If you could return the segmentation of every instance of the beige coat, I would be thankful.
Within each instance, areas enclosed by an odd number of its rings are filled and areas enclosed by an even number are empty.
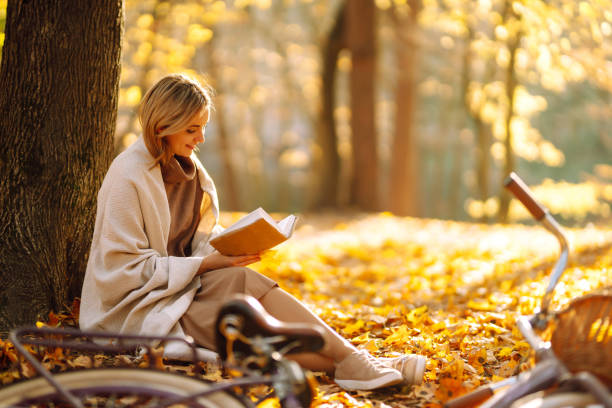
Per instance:
[[[93,239],[82,291],[80,314],[80,327],[84,330],[105,331],[149,335],[165,335],[185,337],[179,321],[191,303],[200,285],[200,280],[196,273],[204,256],[212,252],[213,248],[208,243],[210,238],[222,230],[218,223],[218,200],[214,183],[195,155],[191,156],[198,169],[199,181],[205,193],[201,209],[201,220],[192,243],[192,257],[167,256],[167,246],[171,219],[169,206],[159,164],[153,167],[154,160],[141,137],[113,161],[105,177],[98,195],[98,204]],[[188,350],[176,343],[166,345],[166,356],[178,358],[184,357]]]

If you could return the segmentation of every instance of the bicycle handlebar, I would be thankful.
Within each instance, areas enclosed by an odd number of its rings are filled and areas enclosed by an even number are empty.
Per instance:
[[[515,197],[521,202],[537,221],[541,221],[546,215],[547,209],[536,200],[529,188],[516,173],[512,172],[506,179],[504,183],[505,188],[512,192]]]
[[[564,271],[567,264],[569,253],[569,247],[564,232],[546,208],[536,200],[529,188],[517,174],[512,171],[503,184],[526,208],[532,215],[539,222],[556,237],[560,245],[561,253],[555,265],[539,309],[532,320],[532,325],[538,329],[543,329],[547,324],[549,308],[552,298],[554,289]]]

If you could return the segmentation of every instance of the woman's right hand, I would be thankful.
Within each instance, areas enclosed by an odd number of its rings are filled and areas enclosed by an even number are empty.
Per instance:
[[[261,253],[251,255],[237,256],[229,256],[223,255],[217,251],[215,251],[209,255],[204,257],[198,271],[198,275],[208,271],[230,267],[239,266],[246,266],[261,260]]]

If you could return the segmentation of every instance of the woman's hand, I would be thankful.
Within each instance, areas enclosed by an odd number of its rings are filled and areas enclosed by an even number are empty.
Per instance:
[[[262,258],[260,253],[251,255],[237,256],[228,256],[222,255],[217,250],[203,259],[198,271],[198,275],[208,271],[218,269],[236,266],[245,266],[257,262]]]

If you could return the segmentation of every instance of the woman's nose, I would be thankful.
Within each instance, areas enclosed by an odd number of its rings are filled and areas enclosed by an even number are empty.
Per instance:
[[[203,143],[204,141],[204,130],[201,130],[196,133],[196,142],[199,143]]]

